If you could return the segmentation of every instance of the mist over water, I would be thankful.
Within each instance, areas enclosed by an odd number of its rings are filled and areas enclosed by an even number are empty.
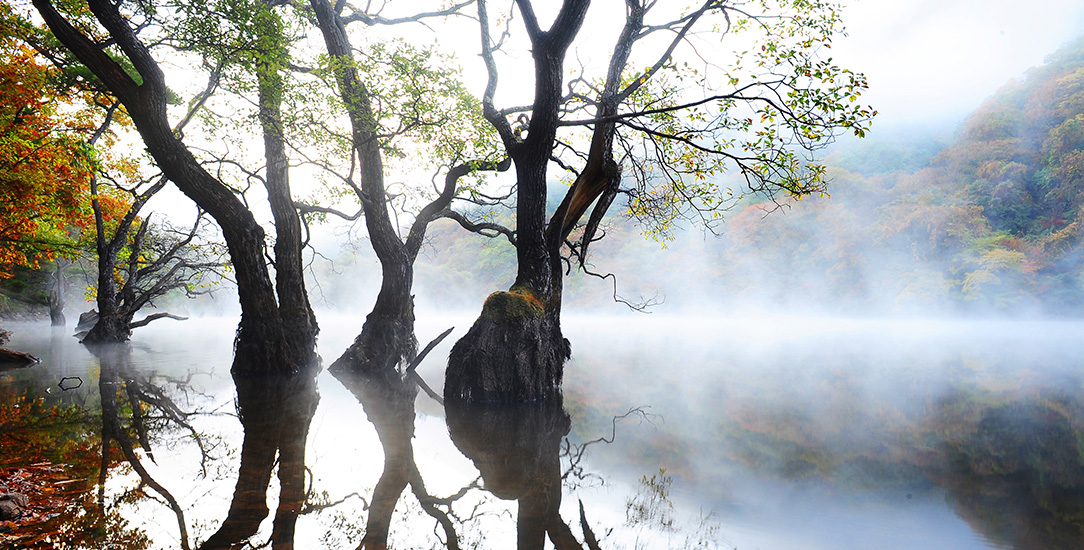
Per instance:
[[[978,322],[927,320],[879,321],[800,317],[662,319],[623,325],[596,318],[577,325],[580,338],[568,376],[573,401],[651,403],[654,427],[619,438],[613,464],[663,465],[677,480],[674,491],[715,512],[737,547],[788,548],[1042,547],[1074,540],[1070,526],[1065,539],[1029,540],[1025,532],[1042,524],[1043,512],[1020,504],[1021,495],[996,496],[1034,473],[1021,464],[1066,459],[1079,476],[1075,436],[1063,442],[1034,443],[1051,432],[1062,403],[1077,411],[1081,396],[1080,357],[1075,343],[1084,326],[1077,322]],[[997,532],[997,521],[980,520],[990,514],[1027,526],[1019,532]],[[1078,412],[1067,412],[1071,422],[1079,419]],[[1040,414],[1038,426],[1026,416]]]
[[[1068,511],[1082,504],[1072,495],[1084,485],[1084,468],[1076,456],[1084,418],[1084,380],[1078,341],[1084,327],[1080,321],[993,321],[787,316],[571,315],[563,323],[574,353],[566,368],[564,406],[572,419],[567,441],[573,446],[615,434],[613,443],[594,443],[577,463],[585,475],[566,477],[562,516],[574,524],[580,498],[598,533],[612,528],[606,548],[693,547],[700,541],[718,548],[1068,548],[1075,528]],[[233,319],[205,319],[144,328],[133,337],[129,377],[145,378],[165,387],[180,379],[187,383],[167,391],[183,409],[201,410],[190,422],[213,443],[206,477],[200,473],[200,452],[181,432],[162,431],[152,441],[158,464],[145,460],[162,484],[174,491],[203,536],[226,515],[238,465],[241,430],[234,415],[235,390],[229,375]],[[380,477],[383,452],[369,412],[341,382],[325,371],[317,378],[318,404],[309,429],[306,465],[312,472],[310,498],[337,504],[299,516],[297,543],[352,548],[367,513],[363,504]],[[15,327],[13,345],[41,356],[43,364],[2,376],[5,391],[94,407],[99,360],[65,332],[24,323]],[[451,495],[477,478],[476,465],[450,441],[443,409],[423,394],[417,398],[413,440],[414,458],[432,495]],[[447,349],[477,313],[452,314],[419,310],[417,333],[423,343],[451,325],[458,328],[419,368],[419,374],[439,391]],[[161,504],[139,500],[119,505],[123,515],[146,529],[157,547],[170,547],[177,527]],[[323,313],[320,349],[326,363],[335,358],[359,330],[362,317]],[[464,538],[487,548],[506,548],[515,537],[515,523],[479,517],[463,524]],[[404,495],[391,538],[404,546],[424,545],[430,526]],[[473,489],[465,502],[496,514],[510,504]],[[134,481],[120,470],[110,474],[110,495],[118,495]],[[82,376],[85,385],[66,393],[55,386],[60,376]],[[571,467],[570,456],[561,455],[562,470]],[[645,502],[650,514],[631,513]]]
[[[839,151],[832,196],[775,206],[753,200],[737,205],[715,235],[687,226],[661,245],[621,219],[611,220],[606,239],[595,245],[592,270],[614,274],[622,299],[658,301],[645,315],[614,301],[613,282],[573,272],[566,281],[563,329],[573,349],[563,377],[569,431],[547,441],[562,454],[538,458],[561,463],[562,519],[575,525],[581,499],[596,533],[607,533],[603,548],[907,549],[912,548],[1077,548],[1080,541],[1078,514],[1084,512],[1084,431],[1083,322],[1073,315],[1075,294],[1057,294],[1040,273],[991,268],[969,244],[932,228],[941,220],[932,206],[928,218],[908,218],[903,205],[950,203],[929,186],[931,165],[947,146],[922,141],[879,155],[876,143],[864,152]],[[176,493],[196,541],[209,537],[228,515],[246,433],[238,420],[239,395],[229,372],[236,319],[235,298],[225,291],[210,302],[184,303],[189,322],[160,321],[136,331],[125,376],[159,385],[182,409],[198,411],[189,421],[206,439],[207,459],[184,430],[162,429],[152,439],[157,461],[143,460],[162,484]],[[383,470],[387,428],[351,384],[324,371],[319,376],[305,455],[307,511],[297,519],[296,541],[303,547],[353,548],[359,544]],[[472,324],[487,294],[511,285],[515,253],[505,241],[466,239],[454,226],[437,224],[418,262],[416,334],[422,345],[449,327],[457,328],[417,370],[439,394],[449,348]],[[451,432],[444,408],[422,393],[412,402],[409,442],[414,462],[432,496],[465,495],[451,507],[460,511],[462,542],[478,548],[507,548],[516,538],[516,505],[483,470],[506,454],[487,455]],[[16,323],[11,346],[42,357],[42,365],[0,375],[4,395],[87,409],[92,419],[101,403],[97,381],[107,366],[63,329]],[[320,325],[319,350],[326,366],[356,337],[375,298],[380,270],[362,247],[313,264],[310,280]],[[125,497],[138,482],[130,472],[112,468],[105,492],[117,511],[152,538],[152,548],[176,547],[176,522],[160,503]],[[401,548],[439,545],[433,522],[407,491],[392,516],[390,540]],[[84,385],[67,392],[56,385],[62,377],[78,377]],[[273,511],[280,488],[274,480],[268,496]],[[561,427],[561,416],[528,421]]]

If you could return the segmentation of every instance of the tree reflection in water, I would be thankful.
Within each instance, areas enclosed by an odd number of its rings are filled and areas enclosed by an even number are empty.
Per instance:
[[[44,398],[28,400],[28,394],[14,399],[1,399],[12,408],[0,410],[1,457],[5,463],[31,465],[17,468],[19,483],[13,491],[32,489],[28,514],[19,523],[4,526],[13,533],[1,539],[20,548],[99,548],[104,546],[133,549],[148,547],[150,542],[142,526],[136,527],[124,520],[121,506],[145,498],[144,488],[148,488],[165,500],[176,516],[179,548],[187,550],[190,546],[184,511],[170,490],[150,473],[136,448],[141,448],[146,458],[155,461],[152,440],[178,429],[191,436],[200,448],[205,464],[207,455],[201,436],[186,420],[194,413],[184,412],[173,399],[167,386],[188,391],[187,380],[170,380],[163,384],[152,381],[150,374],[142,373],[132,366],[130,343],[88,346],[99,366],[98,386],[100,415],[89,405],[47,405]],[[110,471],[122,462],[127,463],[138,477],[139,484],[107,500],[106,491]],[[97,480],[96,499],[92,483]]]
[[[150,460],[154,459],[143,408],[144,404],[153,406],[167,419],[197,434],[183,419],[183,413],[159,388],[138,378],[131,368],[131,346],[127,343],[87,346],[100,362],[99,388],[101,399],[101,455],[98,496],[99,505],[104,506],[105,488],[110,461],[110,448],[112,443],[116,444],[126,460],[138,475],[142,485],[148,486],[165,499],[177,518],[180,545],[183,550],[189,550],[190,544],[183,510],[174,495],[150,474],[135,451],[135,444],[128,433],[129,429],[135,432],[136,439]],[[132,415],[130,425],[127,430],[121,421],[121,405],[118,401],[122,384],[128,412]]]
[[[414,458],[413,443],[415,424],[415,399],[418,393],[418,387],[413,378],[402,379],[393,369],[382,373],[365,373],[334,371],[334,375],[361,403],[368,419],[374,425],[384,452],[384,468],[372,496],[364,536],[358,548],[367,550],[387,548],[393,513],[402,493],[408,486],[425,513],[435,519],[444,534],[444,544],[451,550],[460,548],[457,526],[464,522],[452,510],[452,504],[478,486],[473,482],[451,496],[440,499],[429,494]]]
[[[126,549],[136,550],[150,546],[145,531],[125,520],[117,505],[107,506],[103,499],[95,499],[94,481],[99,467],[95,452],[100,448],[101,416],[85,404],[57,403],[33,396],[31,391],[11,393],[9,385],[0,385],[0,466],[0,488],[29,496],[29,504],[20,518],[0,524],[0,547],[32,550],[62,548],[100,548],[105,541]],[[106,469],[120,461],[111,455],[101,468]]]
[[[960,516],[977,530],[991,537],[1024,549],[1079,548],[1084,536],[1084,400],[1076,391],[1049,390],[1036,392],[996,394],[955,392],[937,402],[937,413],[926,428],[935,435],[941,460],[926,471],[929,477],[949,492],[949,501]]]
[[[547,534],[558,550],[583,548],[559,514],[564,479],[583,479],[584,473],[580,464],[587,446],[570,446],[565,439],[570,427],[570,419],[559,399],[542,403],[519,405],[473,405],[448,402],[445,406],[448,427],[453,443],[478,469],[485,491],[501,499],[518,501],[517,539],[520,549],[542,548]],[[415,399],[419,392],[414,378],[390,371],[365,374],[337,371],[332,373],[362,404],[368,419],[375,427],[384,452],[384,467],[371,499],[365,533],[358,548],[368,550],[387,548],[393,513],[404,491],[409,488],[424,512],[434,519],[443,536],[442,544],[451,550],[462,548],[461,536],[468,530],[480,533],[484,540],[485,521],[477,500],[460,508],[468,511],[465,518],[452,506],[481,488],[477,479],[447,497],[435,497],[428,492],[414,457]],[[587,528],[584,535],[590,549],[599,548],[593,534]],[[569,471],[562,471],[562,456],[571,459]]]
[[[306,500],[305,467],[305,451],[309,428],[319,400],[315,381],[316,367],[307,371],[293,374],[253,376],[233,375],[237,393],[237,409],[244,431],[238,478],[228,514],[219,527],[199,548],[203,550],[214,550],[231,548],[256,534],[261,523],[268,516],[267,495],[273,468],[278,464],[279,500],[272,526],[271,547],[275,550],[285,550],[294,548],[294,532],[297,519]]]
[[[563,478],[561,464],[562,442],[570,428],[570,418],[558,398],[536,403],[512,405],[502,404],[471,404],[449,401],[445,407],[450,435],[457,448],[473,462],[481,474],[485,489],[499,498],[518,501],[517,544],[518,549],[542,549],[547,535],[557,550],[582,549],[580,544],[560,515]],[[585,539],[594,543],[594,535],[585,526]]]

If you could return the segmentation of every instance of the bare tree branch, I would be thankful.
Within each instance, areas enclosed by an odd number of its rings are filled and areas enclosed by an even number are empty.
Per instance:
[[[130,324],[131,329],[145,326],[151,322],[159,319],[166,318],[182,321],[188,319],[188,317],[181,316],[165,312],[162,312],[149,315],[143,319],[134,322]]]
[[[507,238],[512,245],[516,246],[516,238],[515,231],[501,225],[489,222],[474,222],[454,210],[446,209],[438,214],[438,217],[447,218],[454,220],[462,227],[467,230],[491,238],[503,235]]]
[[[352,14],[342,17],[344,24],[349,24],[355,22],[360,22],[368,26],[383,25],[394,25],[408,23],[420,23],[429,18],[444,17],[456,15],[460,15],[460,10],[470,4],[474,0],[466,0],[442,10],[423,12],[402,17],[394,18],[386,18],[379,15],[371,15],[348,4],[345,6],[351,8]],[[342,9],[337,7],[337,11]]]

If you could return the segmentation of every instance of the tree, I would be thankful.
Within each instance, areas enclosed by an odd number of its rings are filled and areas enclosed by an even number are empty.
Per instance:
[[[278,286],[272,283],[264,255],[264,231],[249,208],[227,184],[209,172],[183,141],[182,129],[217,86],[220,68],[211,71],[208,88],[194,98],[188,114],[172,126],[167,108],[174,95],[166,86],[164,72],[147,44],[162,45],[163,41],[142,39],[139,34],[149,28],[160,29],[155,6],[118,4],[97,0],[70,6],[64,14],[49,0],[37,0],[33,3],[54,35],[123,106],[155,162],[165,176],[213,218],[221,228],[235,273],[242,313],[237,336],[234,371],[238,373],[296,370],[314,361],[317,329],[301,274],[299,225],[292,209],[288,180],[272,175],[279,167],[277,157],[269,156],[269,176],[263,179],[273,212],[286,214],[282,219],[276,217],[276,270]],[[281,208],[286,201],[291,205],[288,212]]]
[[[451,351],[445,387],[446,399],[476,401],[535,400],[557,392],[570,349],[560,330],[561,291],[564,272],[563,250],[578,258],[581,268],[600,224],[618,194],[627,195],[629,214],[647,225],[648,230],[664,236],[675,219],[688,216],[711,224],[732,201],[746,193],[801,196],[825,191],[824,167],[807,161],[807,156],[847,129],[862,137],[874,112],[855,102],[866,85],[864,77],[818,57],[840,30],[838,6],[821,1],[789,0],[734,3],[708,0],[690,12],[669,17],[656,2],[626,0],[624,23],[602,79],[582,74],[565,82],[565,58],[586,18],[590,0],[564,0],[547,30],[529,0],[515,0],[534,64],[534,97],[529,107],[499,110],[494,102],[500,70],[494,54],[508,42],[493,39],[487,1],[477,1],[482,56],[489,74],[482,107],[516,168],[517,277],[510,290],[489,296],[477,321]],[[706,61],[707,73],[701,74],[682,60],[705,55],[692,40],[697,30],[707,27],[712,37],[748,36],[730,56],[730,70]],[[563,200],[547,220],[547,170],[552,160],[562,166],[583,163]],[[736,170],[745,190],[725,188],[718,174],[730,167]],[[589,128],[586,152],[565,136],[570,129]],[[568,241],[593,203],[593,208],[576,241]],[[635,47],[656,52],[634,57]],[[514,126],[510,117],[526,122],[523,128]],[[647,22],[650,14],[660,22]],[[624,178],[623,167],[633,174]]]
[[[137,197],[133,206],[117,224],[109,239],[103,222],[97,228],[98,285],[95,292],[98,309],[98,319],[83,339],[84,343],[118,342],[129,340],[132,330],[164,318],[183,320],[187,318],[163,311],[147,315],[138,321],[134,319],[136,313],[148,306],[153,306],[156,299],[177,291],[193,297],[209,293],[217,281],[210,280],[223,265],[214,250],[214,245],[197,241],[206,221],[201,211],[190,228],[175,228],[167,223],[153,224],[149,215],[139,220],[137,215],[147,195],[152,195],[166,183],[163,179],[150,189]]]
[[[25,252],[13,265],[37,265],[40,259],[53,259],[53,271],[49,286],[48,303],[52,325],[65,325],[64,307],[67,288],[65,269],[94,246],[87,230],[91,224],[114,220],[129,207],[125,196],[112,193],[99,193],[95,186],[96,172],[132,164],[124,155],[116,156],[116,137],[106,131],[116,107],[111,108],[103,126],[96,125],[100,110],[110,98],[91,82],[80,81],[77,68],[49,51],[39,30],[18,16],[9,5],[0,10],[0,22],[4,35],[21,53],[17,59],[8,59],[9,64],[20,65],[13,71],[8,69],[5,90],[13,93],[25,85],[24,98],[13,98],[13,107],[17,112],[5,143],[17,157],[17,148],[27,146],[38,147],[36,151],[27,153],[19,162],[23,163],[12,176],[23,184],[7,186],[8,191],[31,206],[26,210],[15,208],[6,213],[8,228],[21,225],[12,218],[26,218],[20,224],[31,233],[24,237],[15,237],[9,242]],[[36,134],[25,127],[29,124],[42,129]],[[49,195],[45,199],[33,197],[35,193]],[[121,117],[121,125],[128,122]]]
[[[342,148],[350,152],[347,174],[338,176],[357,195],[364,213],[367,233],[381,265],[382,281],[376,302],[356,340],[331,368],[357,370],[384,369],[410,363],[416,351],[412,289],[415,261],[424,241],[428,225],[438,217],[451,215],[450,205],[461,191],[461,179],[477,171],[505,171],[511,163],[492,158],[496,152],[486,145],[487,130],[479,115],[476,103],[459,83],[455,72],[434,65],[431,51],[397,44],[375,46],[356,55],[347,28],[347,24],[388,25],[413,22],[456,14],[468,2],[458,3],[449,8],[390,19],[341,2],[335,6],[327,0],[311,0],[310,4],[328,52],[328,72],[333,76],[349,125]],[[402,238],[389,210],[393,209],[385,183],[385,153],[395,154],[399,148],[424,149],[413,153],[445,165],[444,185],[415,211],[406,236]],[[366,67],[365,57],[387,64],[388,68]],[[388,76],[402,85],[380,83],[381,72],[392,72]],[[357,185],[352,179],[356,168],[360,172]],[[395,140],[411,142],[408,146],[397,145]],[[371,69],[367,75],[358,67]]]
[[[120,342],[128,340],[132,330],[161,318],[185,319],[165,312],[152,314],[137,322],[133,318],[140,309],[153,304],[154,300],[176,290],[182,290],[191,296],[203,294],[207,275],[222,263],[214,259],[213,254],[199,253],[193,242],[203,222],[203,212],[199,213],[192,228],[186,231],[178,230],[168,224],[152,225],[150,216],[140,219],[139,215],[146,202],[168,183],[164,177],[140,179],[138,163],[130,158],[111,158],[108,148],[101,146],[102,137],[107,136],[120,104],[115,100],[105,108],[105,118],[86,144],[97,153],[93,172],[90,178],[90,200],[94,223],[94,249],[96,254],[98,273],[96,290],[97,316],[94,325],[83,337],[84,343]],[[54,295],[61,297],[63,293],[55,291],[63,281],[58,260]]]
[[[276,228],[275,263],[278,315],[283,323],[281,334],[290,350],[311,349],[317,328],[303,283],[301,220],[289,190],[287,146],[291,122],[296,122],[299,114],[282,112],[291,85],[286,77],[291,69],[306,70],[293,64],[291,46],[296,38],[274,2],[213,2],[195,0],[178,4],[178,17],[163,24],[170,43],[200,55],[211,72],[209,89],[226,85],[249,98],[255,92],[259,123],[264,140],[264,168],[259,171],[245,169],[234,159],[218,158],[213,161],[242,171],[246,177],[261,181],[266,189]],[[261,270],[255,267],[255,239],[233,235],[243,224],[250,235],[258,226],[247,211],[240,222],[220,205],[232,203],[220,194],[230,188],[202,169],[180,142],[166,140],[165,101],[168,97],[159,68],[133,30],[157,22],[153,10],[120,13],[123,7],[87,2],[95,20],[118,43],[123,54],[120,64],[104,52],[92,53],[88,37],[64,27],[63,17],[45,2],[38,6],[58,37],[118,96],[166,176],[173,181],[221,224],[233,259],[242,300],[242,336],[248,326],[268,318],[266,294],[258,306],[247,301],[246,293],[263,287]],[[355,132],[356,151],[366,155],[361,186],[352,186],[366,208],[366,223],[384,267],[384,284],[372,317],[374,321],[345,356],[353,364],[384,363],[385,351],[401,358],[411,358],[414,348],[411,290],[413,260],[424,240],[424,228],[451,200],[446,191],[430,206],[422,209],[405,243],[400,239],[387,211],[379,156],[386,141],[368,124],[376,119],[358,110],[371,110],[368,105],[345,102],[359,132]],[[450,191],[465,173],[484,167],[477,162],[454,167],[449,171]],[[129,64],[143,82],[133,88],[124,75],[115,73]],[[300,211],[307,215],[329,213],[333,209],[301,204]],[[324,72],[337,75],[357,69],[332,66]],[[148,24],[139,26],[128,22],[135,15],[148,18]],[[191,118],[190,113],[172,131],[177,134]],[[240,255],[252,266],[237,265]],[[197,106],[207,99],[205,95],[193,101]],[[173,165],[163,164],[162,159],[173,159]],[[414,93],[424,98],[424,89]],[[440,126],[427,121],[424,126]]]
[[[74,254],[79,248],[70,235],[86,227],[89,221],[89,182],[92,172],[92,164],[86,144],[87,129],[78,112],[74,114],[63,107],[71,107],[74,101],[57,82],[57,71],[43,64],[28,46],[12,36],[0,36],[0,177],[0,200],[5,206],[0,212],[0,277],[10,277],[11,266],[38,267],[40,261],[53,259],[60,253]]]

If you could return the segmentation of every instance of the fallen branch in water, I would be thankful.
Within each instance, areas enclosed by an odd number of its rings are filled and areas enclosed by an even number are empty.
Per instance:
[[[410,364],[405,371],[406,375],[412,377],[422,390],[430,397],[443,406],[444,403],[442,397],[433,390],[415,371],[417,367],[430,351],[451,333],[455,327],[451,327],[431,341],[415,358]]]
[[[0,348],[0,371],[29,367],[39,362],[38,358],[28,353],[11,350],[4,348]]]
[[[431,341],[415,358],[406,369],[406,372],[410,372],[416,369],[417,367],[430,351],[453,331],[455,327],[451,327]]]

